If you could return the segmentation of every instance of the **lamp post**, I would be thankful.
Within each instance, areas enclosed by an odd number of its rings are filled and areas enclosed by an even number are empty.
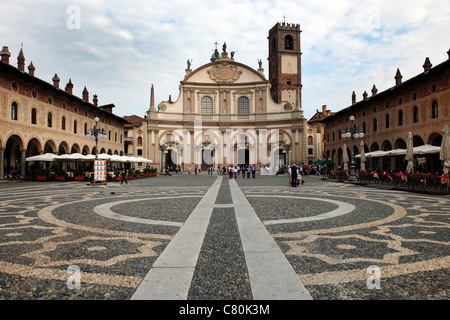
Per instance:
[[[349,180],[352,181],[357,180],[356,175],[355,164],[354,143],[354,139],[362,138],[364,137],[364,133],[362,129],[362,128],[355,126],[354,123],[355,118],[354,116],[350,116],[351,126],[346,128],[343,132],[342,134],[342,138],[345,139],[351,138],[351,162],[350,167]],[[345,149],[344,152],[348,152]]]
[[[98,160],[98,138],[106,140],[107,138],[108,137],[104,134],[104,130],[102,129],[97,128],[97,125],[99,121],[99,118],[97,117],[94,118],[95,124],[95,125],[93,129],[88,129],[87,133],[86,134],[86,138],[91,139],[95,139],[96,147],[95,145],[96,150],[95,159]]]

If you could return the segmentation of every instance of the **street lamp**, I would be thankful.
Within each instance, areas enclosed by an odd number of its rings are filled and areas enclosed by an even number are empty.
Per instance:
[[[96,128],[99,121],[99,118],[97,117],[94,118],[95,124],[95,125],[93,129],[88,129],[86,134],[86,138],[91,139],[95,139],[96,145],[96,150],[95,159],[98,160],[98,140],[99,138],[105,140],[108,138],[103,129]]]
[[[362,129],[362,128],[355,126],[354,123],[355,118],[354,116],[350,116],[351,126],[346,128],[343,132],[342,134],[342,138],[345,139],[351,138],[351,162],[350,167],[349,180],[353,181],[357,179],[356,177],[355,164],[354,143],[354,139],[362,138],[364,137],[364,133]],[[348,152],[345,149],[344,152]]]

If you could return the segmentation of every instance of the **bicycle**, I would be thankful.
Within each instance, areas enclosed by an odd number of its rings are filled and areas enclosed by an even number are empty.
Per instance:
[[[17,171],[13,170],[15,171],[9,171],[5,176],[6,180],[13,181],[21,182],[23,179],[22,175]]]

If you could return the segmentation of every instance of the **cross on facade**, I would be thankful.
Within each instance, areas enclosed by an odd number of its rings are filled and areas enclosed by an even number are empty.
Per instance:
[[[284,24],[286,21],[286,16],[284,14],[283,18],[284,20]]]

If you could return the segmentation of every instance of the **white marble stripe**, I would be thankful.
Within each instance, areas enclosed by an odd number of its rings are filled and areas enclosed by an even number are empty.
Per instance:
[[[187,300],[189,290],[204,238],[219,190],[221,185],[222,177],[218,177],[189,217],[157,260],[153,265],[148,273],[131,298],[133,300]]]
[[[249,275],[253,298],[256,300],[312,300],[311,296],[286,258],[255,212],[234,180],[230,180],[230,187],[240,234],[244,253]]]

